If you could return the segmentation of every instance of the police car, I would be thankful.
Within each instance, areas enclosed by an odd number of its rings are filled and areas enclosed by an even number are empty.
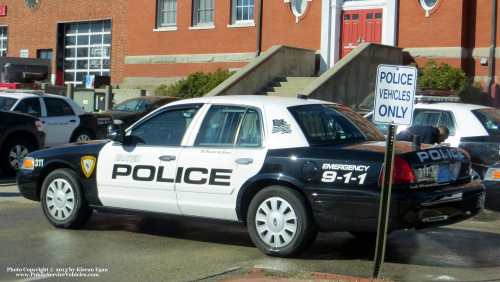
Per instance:
[[[178,101],[167,105],[146,116],[125,131],[113,124],[108,127],[110,140],[70,144],[29,154],[17,176],[19,189],[24,197],[42,203],[43,212],[51,224],[59,228],[78,228],[89,220],[94,210],[108,212],[211,221],[223,221],[246,225],[254,244],[267,255],[286,257],[296,255],[306,250],[314,241],[318,231],[347,231],[358,237],[373,236],[377,229],[383,162],[386,143],[385,137],[369,122],[346,106],[315,100],[247,95],[243,96],[207,97]],[[469,218],[480,212],[484,205],[484,185],[471,181],[469,156],[462,149],[425,147],[415,153],[408,142],[399,142],[396,147],[389,231],[404,229],[432,227],[455,223]]]
[[[432,104],[416,104],[414,107],[413,124],[419,124],[435,126],[447,126],[450,131],[450,136],[444,141],[453,147],[461,147],[471,156],[472,164],[472,174],[473,179],[479,181],[484,178],[485,174],[489,167],[500,160],[500,110],[493,108],[479,105],[459,103],[434,103]],[[374,124],[383,133],[387,133],[387,125],[381,124]],[[373,112],[364,117],[373,122]],[[398,132],[407,128],[404,126],[398,126]]]
[[[102,139],[106,138],[106,127],[113,122],[112,116],[108,114],[102,114],[88,113],[74,101],[69,98],[61,96],[48,94],[16,93],[2,92],[0,95],[0,109],[6,111],[12,111],[32,115],[37,117],[42,121],[46,135],[46,141],[45,146],[50,147],[71,142],[75,142],[88,141],[94,139]]]

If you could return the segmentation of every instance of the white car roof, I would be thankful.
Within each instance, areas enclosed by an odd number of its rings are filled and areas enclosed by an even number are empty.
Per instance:
[[[284,107],[288,107],[300,105],[325,104],[336,104],[334,103],[321,100],[311,99],[301,99],[290,97],[281,97],[261,95],[229,95],[227,96],[216,96],[195,98],[177,101],[166,105],[166,106],[170,106],[179,104],[198,103],[209,103],[216,104],[220,103],[241,104],[251,105],[252,104],[261,104],[274,105]]]
[[[51,97],[66,98],[68,97],[58,95],[50,94],[40,94],[13,92],[0,92],[0,96],[19,99],[30,97]]]

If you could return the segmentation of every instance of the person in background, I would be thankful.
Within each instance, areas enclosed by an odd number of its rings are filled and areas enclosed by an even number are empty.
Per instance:
[[[417,124],[418,125],[413,125],[409,127],[405,130],[397,134],[396,139],[398,141],[404,141],[413,142],[414,135],[421,135],[421,144],[433,144],[437,143],[438,144],[444,142],[448,138],[450,134],[449,130],[446,126],[442,126],[436,127]]]

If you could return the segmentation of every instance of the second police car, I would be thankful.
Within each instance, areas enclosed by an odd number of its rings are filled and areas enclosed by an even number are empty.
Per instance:
[[[61,146],[29,154],[18,176],[19,189],[24,197],[41,202],[44,214],[52,225],[59,228],[78,228],[90,220],[93,210],[152,216],[224,221],[246,224],[254,244],[267,255],[287,257],[303,253],[314,241],[318,231],[347,231],[358,237],[374,236],[377,228],[383,160],[386,144],[385,137],[369,122],[347,107],[322,101],[251,95],[247,96],[205,97],[174,102],[150,114],[123,132],[115,125],[110,125],[109,141],[97,141]],[[455,223],[469,218],[480,212],[484,205],[484,185],[471,181],[469,156],[462,149],[424,146],[421,151],[413,151],[410,143],[398,142],[396,149],[389,231],[404,229],[432,227]]]

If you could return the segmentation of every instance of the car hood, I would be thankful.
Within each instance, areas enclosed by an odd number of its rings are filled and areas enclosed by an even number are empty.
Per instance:
[[[122,111],[118,111],[110,110],[105,112],[111,115],[112,115],[115,120],[117,119],[121,119],[135,116],[139,114],[141,114],[136,112]]]

